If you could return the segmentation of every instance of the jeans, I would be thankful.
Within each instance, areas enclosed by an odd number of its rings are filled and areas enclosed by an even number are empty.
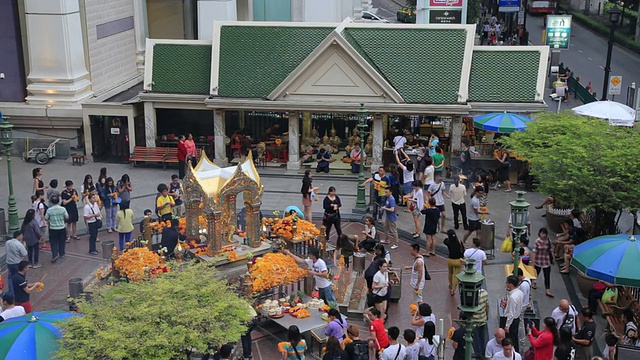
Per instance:
[[[118,209],[118,205],[113,204],[109,207],[105,207],[106,219],[106,228],[109,229],[116,229],[117,225],[116,221],[116,217]]]
[[[329,285],[328,287],[322,288],[319,289],[319,293],[320,299],[322,299],[328,306],[331,302],[335,303],[337,302],[333,291],[333,285]]]
[[[67,235],[66,228],[57,230],[49,229],[49,237],[52,255],[52,259],[56,259],[59,256],[65,256],[66,237]]]
[[[341,221],[339,215],[332,220],[327,220],[323,219],[323,226],[325,226],[326,230],[326,237],[327,241],[329,241],[332,224],[334,226],[338,237],[342,236]]]
[[[486,322],[484,325],[478,326],[473,329],[473,347],[474,353],[484,359],[485,350],[488,339],[488,334]]]
[[[12,282],[13,275],[18,273],[18,265],[20,264],[7,264],[8,272],[8,285],[9,283],[8,293],[12,294],[14,293],[13,284],[13,280]]]
[[[373,216],[374,220],[381,219],[382,217],[382,212],[380,209],[386,202],[386,196],[382,195],[377,195],[376,193],[374,200],[375,201],[374,205]]]
[[[126,242],[130,242],[131,240],[132,231],[127,233],[119,233],[119,243],[121,252],[123,249],[124,251],[124,246]]]
[[[98,229],[97,223],[94,221],[95,222],[88,223],[88,228],[90,237],[89,238],[89,252],[95,252],[97,251],[96,244]]]
[[[544,280],[545,290],[549,290],[550,288],[550,275],[551,267],[541,268],[537,266],[535,266],[536,272],[538,276],[542,270],[544,274]]]
[[[27,247],[28,255],[28,259],[31,265],[37,265],[39,262],[39,243],[36,243],[35,245]]]
[[[254,329],[256,327],[256,323],[255,320],[251,320],[253,321],[249,324],[247,331],[244,335],[241,336],[241,343],[243,350],[243,357],[246,358],[250,358],[252,355],[252,340],[251,333]]]
[[[466,205],[465,203],[459,204],[452,203],[454,219],[454,228],[457,229],[459,228],[459,213],[461,214],[462,218],[462,222],[464,230],[468,230],[468,224],[466,212]]]

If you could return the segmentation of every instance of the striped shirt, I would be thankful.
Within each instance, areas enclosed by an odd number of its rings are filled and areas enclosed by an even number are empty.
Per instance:
[[[488,305],[488,292],[484,289],[480,289],[478,293],[478,305],[481,306],[481,310],[474,314],[473,319],[482,323],[479,325],[483,325],[487,323],[488,318],[486,309]]]
[[[305,358],[305,353],[307,349],[307,347],[306,343],[304,339],[301,339],[298,343],[295,349],[295,351],[293,347],[290,342],[285,343],[284,348],[284,349],[287,354],[287,360],[304,360]],[[299,358],[296,354],[296,349],[297,351],[298,356],[299,354]]]
[[[47,209],[47,211],[45,215],[45,219],[49,222],[49,229],[54,230],[61,230],[66,227],[65,220],[69,216],[67,210],[63,207],[59,205],[54,205]]]

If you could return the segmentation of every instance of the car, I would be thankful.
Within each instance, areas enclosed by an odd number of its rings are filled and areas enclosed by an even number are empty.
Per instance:
[[[389,20],[382,18],[375,14],[371,12],[367,11],[363,11],[362,14],[362,21],[368,22],[383,23],[389,23]]]

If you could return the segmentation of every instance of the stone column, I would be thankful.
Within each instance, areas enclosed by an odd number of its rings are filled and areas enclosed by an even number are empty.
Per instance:
[[[303,126],[302,133],[302,138],[305,139],[311,136],[312,124],[311,113],[309,112],[303,112],[303,119],[302,128]]]
[[[82,34],[82,27],[78,0],[25,0],[27,39],[29,55],[28,95],[26,99],[28,103],[32,105],[36,104],[43,105],[52,104],[72,106],[77,105],[92,96],[91,83],[85,60],[85,51]]]
[[[454,149],[460,149],[460,146],[462,138],[462,116],[453,116],[451,126],[451,152]]]
[[[214,161],[217,165],[222,166],[226,166],[228,162],[226,155],[225,132],[225,123],[224,110],[220,109],[215,109],[214,112]]]
[[[260,227],[261,223],[260,218],[260,213],[261,201],[256,203],[245,203],[246,211],[246,227],[248,246],[252,248],[256,248],[260,247],[261,243],[260,234]]]
[[[139,73],[144,73],[145,52],[146,44],[146,39],[148,36],[148,26],[147,17],[146,0],[133,0],[134,20],[134,26],[136,46],[136,64]]]
[[[217,209],[213,209],[215,210],[206,213],[208,221],[208,253],[209,256],[213,256],[221,250],[222,246],[222,212]]]
[[[371,168],[372,172],[377,170],[383,163],[382,157],[383,153],[383,145],[384,141],[383,136],[383,118],[382,114],[375,114],[373,122],[373,138],[372,157],[372,161]]]
[[[289,114],[289,120],[288,130],[289,136],[288,151],[288,155],[287,170],[299,170],[301,165],[299,159],[300,140],[299,131],[299,119],[298,112],[292,110]]]
[[[153,102],[144,102],[144,108],[145,130],[145,147],[156,147],[157,129],[156,111]]]

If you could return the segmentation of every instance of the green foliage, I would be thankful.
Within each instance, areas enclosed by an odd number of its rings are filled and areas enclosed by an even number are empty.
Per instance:
[[[210,344],[222,344],[238,340],[246,331],[246,324],[251,318],[251,309],[248,303],[233,292],[223,281],[214,277],[214,269],[203,262],[195,265],[185,264],[181,269],[164,274],[152,280],[132,283],[124,283],[100,289],[92,302],[79,304],[83,316],[71,319],[62,326],[61,349],[55,358],[65,360],[88,359],[108,360],[117,359],[139,360],[160,359],[187,359],[190,352],[204,353]],[[179,265],[173,264],[172,268],[177,269]]]
[[[507,138],[503,138],[503,143],[530,162],[532,173],[540,179],[539,192],[555,195],[557,204],[566,207],[575,207],[587,210],[592,209],[607,212],[615,212],[623,208],[636,209],[640,203],[640,189],[638,176],[640,172],[638,144],[640,143],[640,133],[635,130],[621,127],[611,126],[606,121],[578,116],[571,112],[565,112],[558,115],[548,112],[536,116],[525,132],[515,133]]]

